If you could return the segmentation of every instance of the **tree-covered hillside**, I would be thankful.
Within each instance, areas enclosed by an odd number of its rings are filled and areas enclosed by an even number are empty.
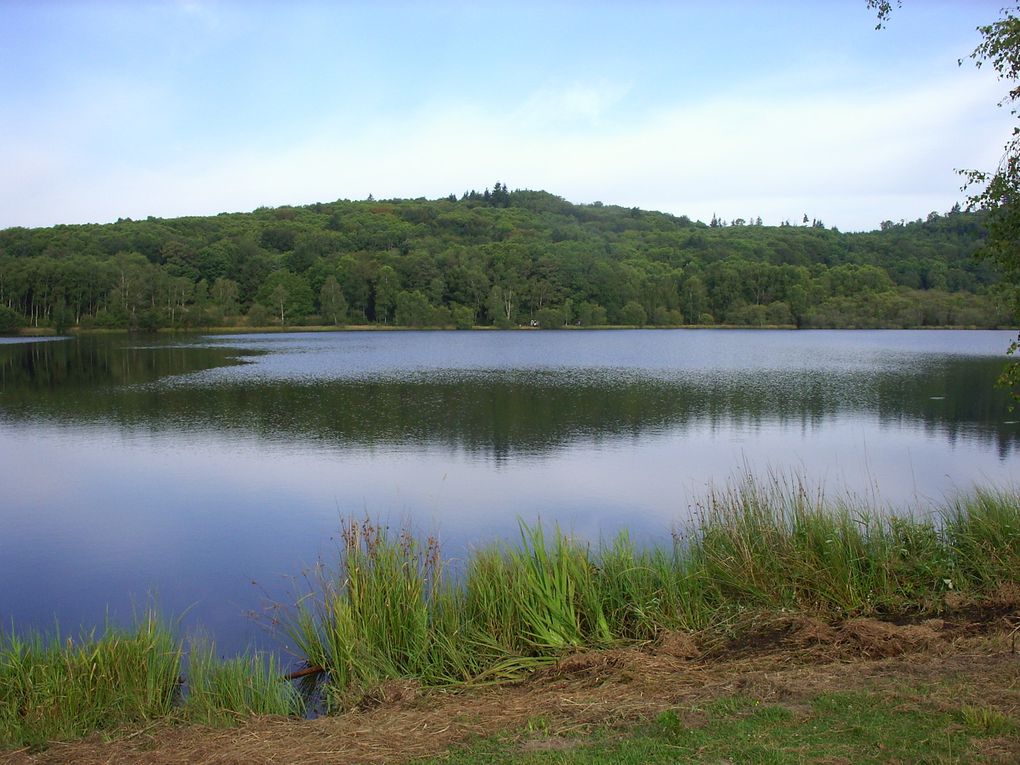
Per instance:
[[[550,327],[573,325],[789,324],[804,327],[897,327],[951,325],[999,326],[1010,322],[1011,296],[989,263],[973,257],[985,236],[981,216],[956,210],[909,223],[884,223],[878,232],[846,234],[805,219],[802,225],[763,226],[760,220],[702,223],[662,213],[595,204],[578,206],[546,192],[510,190],[498,183],[493,190],[434,200],[342,201],[233,214],[0,231],[0,331],[12,325],[153,328],[231,325],[383,323],[414,326],[531,325]]]

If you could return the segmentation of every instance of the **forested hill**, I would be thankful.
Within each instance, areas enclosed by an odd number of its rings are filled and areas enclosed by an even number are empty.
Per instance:
[[[125,327],[143,329],[231,325],[384,323],[415,326],[532,325],[547,327],[578,325],[785,324],[810,327],[998,326],[1010,322],[1010,300],[990,263],[974,258],[983,236],[981,216],[956,210],[910,223],[884,223],[880,232],[841,233],[816,222],[774,227],[746,221],[699,223],[682,216],[604,205],[576,205],[543,191],[512,191],[497,183],[495,190],[436,200],[341,201],[232,214],[0,231],[0,329],[15,322],[38,326]]]

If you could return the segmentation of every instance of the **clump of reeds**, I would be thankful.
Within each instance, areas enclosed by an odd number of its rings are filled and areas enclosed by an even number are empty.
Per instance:
[[[108,627],[99,638],[93,633],[63,640],[59,635],[47,639],[36,633],[26,636],[0,635],[0,745],[35,746],[50,740],[68,740],[92,732],[164,717],[171,712],[179,685],[181,646],[162,622],[150,613],[131,631]]]
[[[322,589],[300,602],[287,629],[309,666],[328,668],[333,687],[344,688],[353,685],[370,685],[386,678],[408,676],[433,684],[450,680],[448,662],[441,659],[446,638],[441,600],[445,596],[438,542],[433,537],[421,542],[406,531],[393,538],[385,527],[366,521],[344,523],[341,532],[340,568],[335,572],[321,567],[316,578]]]
[[[166,623],[149,612],[131,630],[107,625],[101,633],[91,632],[72,639],[31,633],[26,635],[0,634],[0,747],[40,747],[48,742],[72,740],[96,731],[108,731],[158,720],[179,720],[220,726],[234,724],[251,715],[301,715],[304,711],[303,699],[294,685],[286,680],[278,657],[253,653],[224,660],[216,658],[214,645],[207,641],[193,641],[187,656],[187,682],[181,674],[185,656],[182,643]]]
[[[894,516],[850,499],[832,504],[796,482],[747,480],[727,490],[713,493],[688,525],[676,532],[667,547],[638,547],[626,534],[594,546],[571,539],[558,528],[521,525],[520,544],[487,547],[470,553],[457,577],[452,577],[433,537],[420,542],[405,530],[395,535],[377,524],[348,522],[343,531],[339,565],[335,570],[321,569],[318,585],[285,620],[289,633],[307,662],[326,671],[327,702],[342,705],[346,692],[393,678],[412,678],[426,685],[511,678],[570,649],[652,639],[664,630],[731,630],[749,615],[792,611],[831,621],[860,616],[934,615],[945,608],[945,593],[951,589],[978,598],[1020,578],[1020,494],[977,492],[928,515]]]
[[[214,643],[206,640],[191,641],[188,653],[187,690],[181,712],[188,721],[217,726],[231,725],[249,716],[261,715],[299,716],[305,712],[304,699],[292,683],[283,680],[285,673],[278,658],[274,654],[253,652],[237,657],[218,660]]]
[[[949,569],[957,588],[990,591],[1004,584],[1020,582],[1020,573],[1017,563],[1020,558],[1020,494],[1001,491],[978,490],[971,495],[955,499],[942,512],[945,536],[951,563]]]

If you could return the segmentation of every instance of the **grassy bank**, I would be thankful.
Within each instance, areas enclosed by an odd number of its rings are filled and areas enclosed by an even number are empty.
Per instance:
[[[625,535],[596,547],[573,541],[558,530],[522,526],[519,544],[475,550],[465,561],[444,561],[436,543],[366,523],[345,525],[337,568],[320,569],[317,588],[281,617],[307,664],[324,669],[327,701],[332,708],[387,679],[410,677],[425,685],[492,682],[516,677],[573,649],[649,640],[666,631],[696,633],[704,640],[725,641],[780,613],[804,614],[830,622],[861,616],[896,619],[936,616],[954,602],[978,601],[1020,581],[1020,494],[977,492],[923,516],[889,516],[866,507],[843,503],[829,504],[794,485],[750,483],[710,496],[695,519],[665,547],[639,548]]]
[[[0,747],[38,747],[50,741],[70,741],[93,732],[143,726],[152,722],[170,719],[203,724],[227,724],[253,714],[300,714],[303,710],[302,698],[290,684],[281,681],[282,671],[274,657],[250,655],[225,660],[217,659],[213,644],[199,641],[190,646],[186,687],[182,673],[186,647],[169,626],[149,613],[131,630],[109,626],[100,634],[90,633],[74,637],[30,635],[26,637],[0,635]]]
[[[474,550],[463,560],[444,559],[436,541],[364,522],[344,525],[337,563],[321,567],[309,593],[276,614],[304,663],[318,672],[319,688],[328,710],[342,710],[394,678],[421,685],[488,684],[518,678],[575,650],[652,640],[664,633],[685,633],[703,647],[720,647],[781,616],[805,615],[834,624],[861,616],[913,620],[993,599],[1020,581],[1020,492],[977,492],[920,515],[894,517],[854,503],[828,503],[794,484],[749,482],[709,496],[693,520],[662,547],[638,547],[625,535],[597,546],[578,542],[556,529],[522,526],[519,542]],[[301,715],[304,702],[275,660],[261,655],[220,660],[209,643],[186,644],[155,617],[146,617],[133,631],[109,630],[75,639],[0,636],[0,747],[19,747],[164,719],[222,725],[256,714]]]
[[[0,636],[0,743],[9,746],[32,745],[51,740],[67,740],[120,725],[140,723],[165,716],[171,712],[179,680],[181,652],[170,631],[154,617],[148,616],[131,632],[109,627],[102,636],[88,635],[63,640],[58,634],[48,640],[37,634],[24,637]]]

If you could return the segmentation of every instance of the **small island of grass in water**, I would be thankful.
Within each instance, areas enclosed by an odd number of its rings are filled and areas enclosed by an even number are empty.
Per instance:
[[[558,529],[522,525],[520,543],[476,549],[464,562],[444,560],[436,540],[390,530],[369,521],[345,523],[336,567],[321,566],[311,589],[295,606],[279,607],[274,615],[298,651],[300,663],[317,677],[316,691],[327,712],[337,712],[388,679],[409,679],[423,686],[489,684],[516,679],[575,650],[649,641],[666,632],[684,632],[704,644],[732,639],[778,613],[803,615],[834,624],[853,618],[923,619],[947,612],[950,593],[962,602],[979,604],[1020,581],[1020,492],[979,490],[933,509],[930,515],[888,515],[863,505],[831,504],[796,486],[748,481],[734,489],[711,494],[693,521],[664,547],[640,548],[625,535],[595,547],[572,540]],[[306,701],[274,656],[253,654],[221,661],[208,641],[185,641],[155,615],[147,615],[130,631],[114,627],[76,638],[0,635],[0,745],[6,748],[34,747],[157,720],[227,725],[257,714],[303,715]]]

